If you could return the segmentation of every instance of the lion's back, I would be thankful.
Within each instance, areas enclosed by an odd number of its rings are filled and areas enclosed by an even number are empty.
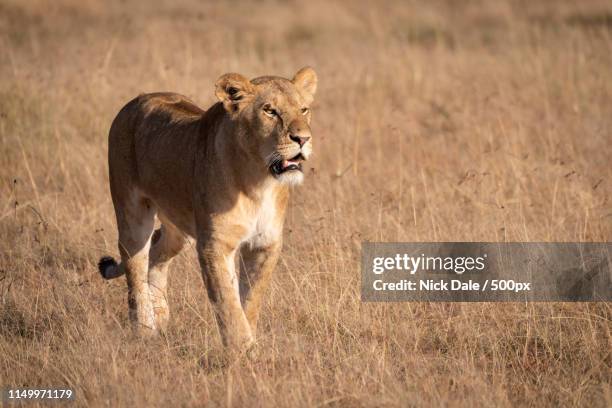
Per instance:
[[[112,123],[110,134],[111,139],[118,136],[121,137],[123,133],[133,134],[139,130],[138,128],[145,126],[150,122],[154,122],[153,125],[159,127],[165,127],[173,124],[194,122],[200,119],[205,112],[187,97],[176,93],[166,92],[141,94],[127,103],[119,112]]]
[[[205,112],[189,99],[181,95],[173,93],[142,94],[128,102],[120,111],[113,122],[109,135],[109,171],[112,179],[125,186],[135,186],[151,197],[171,196],[175,199],[182,198],[188,201],[190,194],[188,183],[191,174],[200,131],[200,120]]]
[[[199,119],[205,112],[187,97],[180,94],[169,92],[156,92],[158,93],[141,94],[137,99],[140,106],[143,110],[145,114],[158,113],[164,113],[168,115],[175,121],[186,121]]]

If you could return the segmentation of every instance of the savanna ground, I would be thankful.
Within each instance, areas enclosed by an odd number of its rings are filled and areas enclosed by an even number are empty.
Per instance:
[[[608,406],[612,405],[611,304],[363,304],[359,297],[361,241],[611,241],[612,229],[612,5],[605,1],[486,1],[372,2],[274,1],[226,2],[33,1],[0,0],[0,387],[69,386],[75,390],[77,405],[110,406],[208,405],[213,406]],[[170,286],[172,321],[167,336],[147,341],[133,339],[127,324],[126,280],[102,281],[95,266],[101,254],[117,255],[115,222],[108,186],[106,156],[108,127],[119,108],[137,93],[160,90],[180,91],[205,107],[214,102],[213,83],[222,73],[236,71],[252,77],[267,74],[290,76],[303,65],[314,66],[321,82],[313,113],[315,153],[304,186],[294,191],[286,225],[284,250],[263,309],[259,337],[259,355],[223,368],[204,363],[221,345],[192,248],[173,263]]]

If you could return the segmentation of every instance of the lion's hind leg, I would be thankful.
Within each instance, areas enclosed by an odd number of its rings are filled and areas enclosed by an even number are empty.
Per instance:
[[[149,264],[148,279],[151,297],[157,328],[160,330],[165,330],[169,319],[169,308],[167,298],[167,290],[168,268],[173,258],[180,253],[186,243],[186,239],[182,233],[175,227],[171,224],[162,220],[162,226],[153,233],[152,243],[149,255]]]
[[[108,257],[102,258],[99,264],[100,272],[104,278],[110,279],[126,274],[128,290],[129,318],[135,330],[141,334],[149,334],[156,331],[155,319],[148,278],[149,262],[149,254],[151,243],[151,237],[154,229],[155,209],[152,203],[146,198],[141,196],[135,191],[124,191],[125,195],[113,195],[119,235],[118,246],[122,261],[118,264],[113,259]]]

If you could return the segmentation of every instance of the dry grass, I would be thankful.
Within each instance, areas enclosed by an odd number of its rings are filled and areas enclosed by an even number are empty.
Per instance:
[[[361,240],[432,241],[612,241],[612,7],[606,1],[477,1],[389,2],[375,9],[370,2],[267,1],[198,3],[194,1],[122,2],[1,0],[0,13],[0,386],[70,386],[76,390],[78,405],[145,406],[173,403],[182,406],[423,406],[608,406],[612,405],[611,304],[363,304],[358,287]],[[94,266],[101,254],[116,254],[116,231],[107,178],[106,149],[109,124],[121,105],[140,92],[163,90],[182,92],[206,107],[213,102],[213,81],[224,72],[237,71],[252,76],[271,73],[289,76],[308,63],[320,73],[320,88],[314,112],[315,157],[306,185],[294,192],[286,226],[286,244],[262,314],[260,356],[223,369],[201,363],[221,346],[192,249],[183,253],[172,266],[170,298],[173,316],[168,336],[148,341],[133,340],[127,328],[126,281],[103,282]]]

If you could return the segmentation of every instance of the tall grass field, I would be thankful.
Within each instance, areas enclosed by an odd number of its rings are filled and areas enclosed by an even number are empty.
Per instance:
[[[608,242],[612,240],[612,5],[609,1],[445,0],[423,1],[182,1],[0,0],[0,388],[66,387],[75,390],[74,406],[367,407],[465,407],[564,406],[607,407],[612,405],[612,312],[610,303],[364,303],[360,294],[362,241]],[[146,340],[134,337],[129,327],[126,279],[103,281],[95,265],[102,255],[118,256],[116,223],[108,184],[107,141],[110,124],[121,106],[140,93],[168,90],[186,95],[205,109],[215,102],[214,81],[225,72],[237,72],[251,78],[263,75],[291,76],[305,64],[317,70],[320,85],[312,108],[313,156],[305,170],[305,183],[293,190],[285,226],[283,251],[262,309],[256,355],[221,366],[211,363],[222,347],[193,246],[182,252],[171,265],[169,294],[171,321],[167,334]]]

